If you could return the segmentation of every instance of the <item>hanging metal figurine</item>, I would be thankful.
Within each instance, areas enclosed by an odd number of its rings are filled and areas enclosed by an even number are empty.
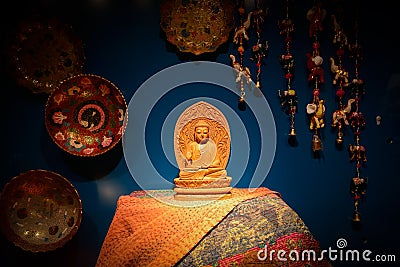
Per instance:
[[[257,37],[257,42],[252,47],[252,55],[250,59],[255,62],[257,68],[256,81],[256,87],[261,89],[261,82],[260,78],[261,72],[261,66],[265,63],[263,59],[267,57],[268,53],[268,41],[262,41],[262,33],[263,25],[265,21],[265,18],[268,12],[268,8],[263,9],[259,0],[256,1],[256,6],[255,10],[251,12],[251,23],[255,29]]]
[[[251,11],[247,16],[246,20],[244,22],[245,13],[244,2],[240,2],[238,7],[239,25],[235,29],[233,40],[234,44],[238,45],[237,51],[239,56],[238,60],[234,55],[230,55],[232,67],[237,71],[236,83],[240,83],[240,95],[238,104],[238,108],[243,111],[246,110],[244,82],[251,83],[251,75],[250,71],[248,67],[244,66],[243,62],[244,60],[245,44],[249,39],[248,30],[250,26],[251,20]]]
[[[294,73],[294,57],[291,52],[292,36],[294,29],[294,25],[293,20],[289,18],[289,5],[288,0],[286,2],[286,18],[278,22],[278,26],[280,30],[280,34],[285,37],[285,48],[286,50],[284,54],[281,54],[279,59],[283,69],[285,77],[286,83],[286,89],[282,92],[278,89],[278,95],[282,109],[288,115],[290,122],[290,128],[288,142],[292,146],[296,145],[297,139],[296,141],[295,119],[295,115],[297,112],[297,108],[298,100],[296,90],[292,88],[291,84],[293,79]]]
[[[349,99],[345,105],[344,100],[346,93],[345,89],[349,86],[349,73],[344,69],[343,64],[343,57],[346,51],[345,50],[348,45],[347,37],[336,15],[331,15],[333,25],[334,35],[333,39],[333,43],[336,47],[336,57],[330,57],[330,69],[333,76],[333,80],[332,83],[335,88],[336,86],[336,101],[338,102],[338,106],[336,110],[332,113],[332,128],[337,128],[337,136],[335,141],[337,148],[342,149],[343,142],[344,128],[349,125],[348,116],[352,108],[352,104],[354,103],[355,99]]]
[[[309,37],[313,39],[312,46],[312,53],[306,53],[307,61],[307,67],[309,72],[308,81],[313,87],[312,101],[306,107],[306,111],[308,115],[310,124],[309,125],[309,129],[313,132],[312,141],[312,150],[314,154],[314,157],[318,157],[323,148],[322,141],[320,137],[320,129],[325,127],[324,117],[325,115],[325,104],[324,100],[320,98],[320,91],[321,85],[325,83],[324,70],[322,66],[323,59],[320,55],[320,44],[318,38],[323,29],[323,25],[322,23],[326,16],[326,11],[322,6],[322,1],[316,0],[314,6],[308,11],[306,16],[309,21]]]
[[[361,218],[359,210],[359,206],[366,193],[368,179],[361,176],[361,170],[365,165],[367,161],[365,146],[361,144],[361,131],[365,128],[366,122],[364,115],[360,110],[360,105],[361,97],[365,95],[365,85],[363,80],[359,76],[359,69],[361,61],[363,57],[361,48],[358,42],[358,23],[356,19],[355,30],[355,43],[350,45],[349,46],[350,56],[354,61],[355,77],[349,85],[351,95],[354,100],[354,109],[349,116],[349,122],[353,131],[355,143],[354,145],[350,144],[349,147],[350,162],[355,163],[355,174],[351,180],[350,187],[350,193],[354,203],[353,222],[357,224],[361,223]]]
[[[248,32],[251,25],[254,27],[257,35],[257,42],[252,47],[252,55],[250,59],[255,62],[257,68],[256,85],[257,88],[261,89],[261,83],[260,79],[261,69],[261,65],[264,64],[263,59],[267,57],[268,49],[268,41],[262,41],[261,32],[262,34],[262,24],[264,23],[268,8],[263,9],[261,6],[260,1],[257,1],[255,9],[247,14],[247,17],[245,14],[244,2],[240,1],[238,9],[239,23],[235,30],[233,40],[234,44],[237,45],[238,59],[233,55],[230,55],[232,66],[237,72],[236,82],[240,84],[240,94],[238,106],[240,110],[246,110],[245,95],[245,83],[249,84],[252,82],[250,69],[244,65],[244,56],[246,49],[245,47],[250,38]]]

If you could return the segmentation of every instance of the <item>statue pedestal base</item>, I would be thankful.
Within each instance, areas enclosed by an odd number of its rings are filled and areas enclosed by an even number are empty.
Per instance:
[[[230,177],[218,178],[210,178],[206,177],[202,179],[189,179],[175,178],[174,181],[176,187],[183,188],[218,188],[229,187],[232,180],[232,178]]]
[[[231,196],[231,192],[232,187],[214,188],[183,188],[178,187],[174,188],[175,194],[174,198],[177,200],[195,201],[202,200],[213,200],[230,198]]]
[[[178,178],[174,179],[176,187],[174,188],[175,194],[174,198],[178,200],[186,200],[190,201],[199,200],[213,200],[230,197],[230,192],[232,188],[230,185],[232,179],[231,177],[217,178],[208,178],[206,177],[202,179],[184,179]]]

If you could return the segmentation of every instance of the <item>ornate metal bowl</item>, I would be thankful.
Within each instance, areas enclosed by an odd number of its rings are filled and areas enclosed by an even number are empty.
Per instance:
[[[45,107],[45,122],[47,130],[51,138],[60,148],[69,153],[78,156],[96,156],[104,153],[108,151],[118,143],[122,137],[126,127],[127,115],[127,105],[123,95],[116,85],[104,78],[93,74],[80,74],[69,78],[64,81],[50,94]]]
[[[21,22],[17,30],[15,38],[10,45],[9,51],[10,59],[10,69],[19,85],[27,88],[34,93],[50,93],[63,80],[74,75],[82,73],[83,64],[85,59],[82,42],[70,26],[54,18],[36,18]]]
[[[167,40],[178,48],[182,52],[188,52],[197,55],[209,52],[215,52],[220,45],[228,41],[230,33],[234,26],[234,1],[230,0],[209,1],[207,0],[192,1],[170,0],[163,0],[160,7],[161,13],[160,25],[166,35]]]
[[[25,250],[35,252],[43,252],[53,250],[63,246],[67,242],[75,235],[80,225],[82,217],[82,204],[78,193],[72,184],[64,177],[54,172],[43,170],[30,170],[12,178],[4,187],[0,196],[0,220],[1,229],[7,238],[17,246]]]

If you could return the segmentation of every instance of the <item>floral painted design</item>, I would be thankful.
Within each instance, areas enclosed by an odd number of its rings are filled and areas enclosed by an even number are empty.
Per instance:
[[[88,86],[92,85],[91,79],[88,77],[82,77],[79,82],[80,82],[81,85],[85,87]]]
[[[94,149],[92,148],[86,148],[82,151],[85,155],[89,155],[93,153]]]
[[[76,149],[80,149],[85,145],[79,141],[75,139],[70,139],[68,143],[71,147]]]
[[[58,124],[62,124],[64,119],[67,119],[67,116],[63,115],[62,112],[58,112],[60,111],[56,112],[55,112],[52,117],[53,121]]]
[[[81,89],[77,86],[73,86],[67,90],[69,96],[70,95],[75,95],[79,93]]]
[[[125,130],[125,124],[127,113],[127,107],[125,99],[122,93],[114,84],[102,77],[96,75],[86,74],[81,74],[72,77],[66,80],[50,95],[46,104],[45,114],[46,116],[46,127],[50,136],[58,146],[69,153],[79,156],[94,156],[102,154],[111,149],[120,141]]]
[[[112,137],[109,137],[103,136],[103,140],[101,144],[102,144],[103,147],[107,147],[111,145],[112,141]]]
[[[55,94],[53,98],[54,102],[59,105],[60,105],[60,104],[65,98],[66,97],[62,94]]]
[[[54,136],[55,139],[59,141],[61,141],[65,140],[65,137],[63,133],[61,132],[57,132]]]
[[[124,119],[124,110],[122,109],[118,109],[119,116],[118,117],[119,121],[123,121]]]
[[[110,90],[108,86],[104,84],[102,84],[102,86],[101,84],[99,88],[101,92],[102,97],[103,96],[108,95],[110,92]]]

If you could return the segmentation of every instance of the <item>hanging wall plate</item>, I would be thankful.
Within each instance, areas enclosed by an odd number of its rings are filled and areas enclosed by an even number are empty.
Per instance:
[[[82,73],[83,64],[85,59],[82,41],[74,32],[70,26],[54,18],[39,18],[22,21],[19,26],[15,35],[15,39],[10,46],[9,50],[10,62],[10,69],[18,85],[25,87],[34,93],[49,93],[55,89],[61,81],[69,77]]]
[[[54,250],[62,246],[70,240],[76,233],[80,225],[82,218],[82,204],[78,193],[72,184],[64,177],[56,173],[44,170],[30,170],[12,178],[4,187],[0,196],[0,221],[1,229],[7,238],[17,246],[25,250],[35,252],[44,252]]]
[[[124,132],[125,128],[127,104],[123,95],[116,85],[104,78],[93,74],[82,74],[72,77],[62,82],[57,89],[52,92],[47,101],[45,111],[45,121],[47,130],[51,138],[60,148],[69,153],[78,156],[94,156],[102,154],[108,151],[116,145],[120,140]]]
[[[160,25],[166,35],[167,40],[178,48],[180,52],[188,52],[197,55],[209,52],[215,52],[217,48],[228,40],[230,33],[234,26],[234,12],[235,3],[231,0],[210,1],[206,0],[192,1],[168,0],[163,0],[160,7],[161,13]]]

